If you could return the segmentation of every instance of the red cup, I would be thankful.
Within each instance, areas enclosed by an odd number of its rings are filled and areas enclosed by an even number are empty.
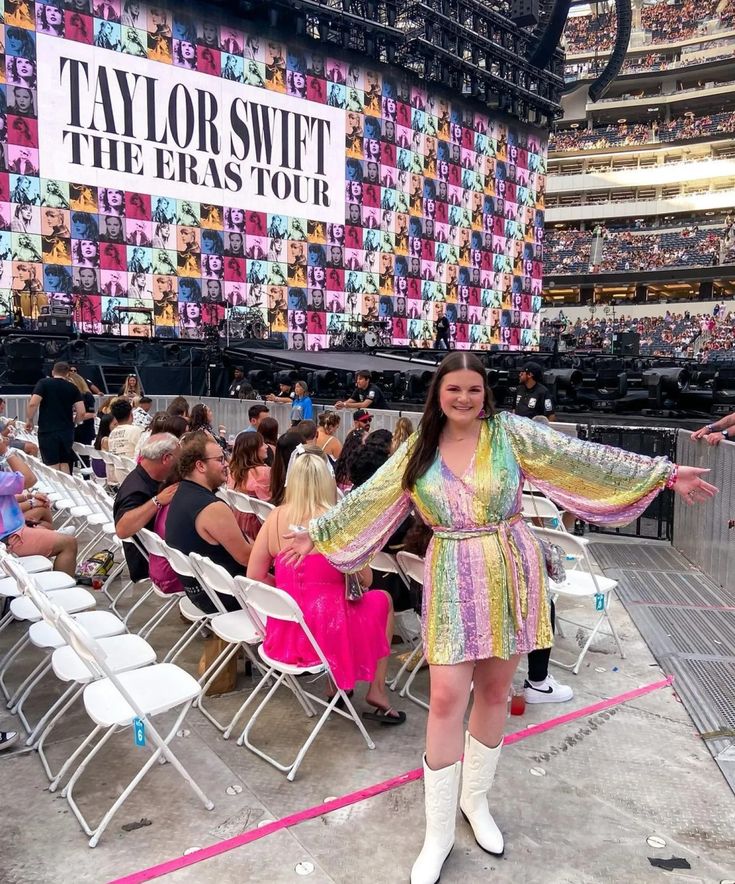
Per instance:
[[[525,696],[521,690],[513,693],[511,701],[511,715],[520,716],[524,714],[526,706]]]

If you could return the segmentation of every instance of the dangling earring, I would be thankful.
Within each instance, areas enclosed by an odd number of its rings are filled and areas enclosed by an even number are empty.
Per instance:
[[[480,420],[485,419],[486,415],[484,408],[478,413],[477,418]]]

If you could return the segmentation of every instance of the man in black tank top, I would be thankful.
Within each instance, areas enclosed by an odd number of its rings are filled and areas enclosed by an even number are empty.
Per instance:
[[[198,435],[183,447],[179,462],[179,470],[182,480],[169,508],[166,525],[166,543],[186,554],[195,552],[222,566],[233,576],[244,575],[252,546],[246,541],[231,508],[214,493],[227,479],[227,466],[220,445],[202,433]],[[204,612],[213,613],[215,609],[211,601],[194,579],[181,576],[181,580],[190,599]],[[237,610],[240,606],[232,596],[220,595],[221,599],[227,610]]]

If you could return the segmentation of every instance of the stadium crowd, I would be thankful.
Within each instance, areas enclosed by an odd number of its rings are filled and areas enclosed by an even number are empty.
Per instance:
[[[550,133],[549,153],[567,151],[598,150],[610,148],[661,142],[681,142],[716,135],[735,134],[735,112],[724,112],[699,116],[681,116],[667,123],[618,123],[590,130],[586,129],[569,129]]]
[[[544,253],[544,272],[551,275],[585,272],[590,269],[590,255],[593,238],[598,231],[603,237],[602,261],[594,267],[600,272],[621,272],[647,270],[675,266],[710,266],[719,263],[725,231],[722,227],[701,229],[697,225],[679,230],[650,233],[641,233],[629,230],[605,230],[585,231],[562,229],[549,229],[546,233]]]
[[[553,342],[554,331],[560,321],[565,323],[563,333],[568,348],[609,352],[612,347],[613,335],[628,332],[640,334],[640,356],[695,358],[705,362],[718,352],[731,349],[735,331],[735,312],[726,312],[724,305],[717,303],[711,312],[694,314],[687,310],[678,312],[668,311],[662,316],[633,317],[622,314],[613,318],[609,316],[594,316],[572,322],[563,316],[563,311],[557,321],[541,320],[541,337],[548,342]],[[699,346],[695,347],[695,343],[700,337]]]
[[[735,15],[735,4],[730,0],[724,8],[718,12],[719,0],[691,0],[678,4],[670,4],[665,1],[643,6],[641,12],[641,27],[649,36],[649,43],[658,44],[687,39],[699,33],[706,33],[705,23],[717,18],[723,28],[731,28]],[[569,17],[564,32],[568,53],[607,49],[613,46],[616,35],[616,22],[613,13],[604,13],[597,16],[584,15]]]

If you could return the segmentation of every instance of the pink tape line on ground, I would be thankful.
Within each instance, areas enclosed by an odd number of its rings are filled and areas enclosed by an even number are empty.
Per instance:
[[[188,854],[114,880],[108,884],[140,884],[168,874],[261,839],[271,834],[381,794],[422,778],[423,770],[418,768],[379,783],[293,814]],[[672,676],[621,694],[507,735],[504,742],[508,745],[617,705],[625,703],[668,686],[673,682]]]

